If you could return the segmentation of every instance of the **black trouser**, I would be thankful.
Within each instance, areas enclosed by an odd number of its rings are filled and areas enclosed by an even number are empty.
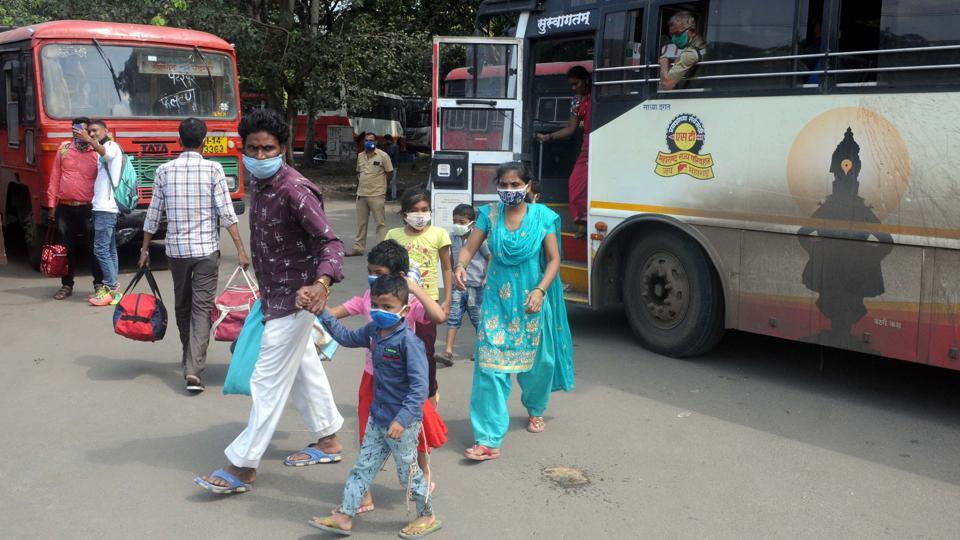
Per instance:
[[[220,254],[218,250],[207,257],[185,258],[168,257],[168,263],[174,284],[176,319],[183,351],[182,362],[185,376],[191,375],[200,376],[204,370],[212,325],[211,313],[215,300],[218,279]]]
[[[67,247],[68,263],[68,270],[66,275],[61,278],[62,285],[73,287],[75,283],[74,278],[80,252],[85,251],[89,253],[89,261],[95,289],[103,283],[103,275],[93,251],[92,204],[74,206],[61,204],[56,207],[56,222],[61,241]],[[83,235],[83,241],[77,241],[79,235]]]

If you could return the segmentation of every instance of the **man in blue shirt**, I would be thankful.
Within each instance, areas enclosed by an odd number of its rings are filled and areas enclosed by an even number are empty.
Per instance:
[[[428,367],[424,345],[403,320],[408,311],[409,289],[405,278],[393,274],[380,276],[371,285],[371,323],[355,331],[348,331],[325,309],[319,317],[333,338],[344,347],[367,348],[373,343],[373,360],[375,376],[374,398],[370,408],[370,416],[357,462],[347,478],[341,505],[330,517],[314,517],[309,523],[316,528],[343,535],[352,530],[352,519],[357,513],[363,497],[388,457],[393,456],[401,483],[407,488],[416,504],[418,518],[401,530],[401,537],[421,537],[440,529],[442,523],[434,517],[427,482],[417,463],[417,449],[422,417],[422,408],[428,393]]]

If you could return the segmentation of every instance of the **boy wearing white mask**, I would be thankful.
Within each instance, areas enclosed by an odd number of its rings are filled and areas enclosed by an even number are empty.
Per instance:
[[[405,191],[401,198],[401,209],[400,214],[405,223],[405,227],[392,229],[387,233],[386,239],[393,239],[407,250],[411,264],[419,267],[424,289],[430,297],[439,302],[444,312],[445,316],[449,316],[452,297],[452,276],[451,239],[446,229],[430,225],[432,216],[430,208],[430,196],[421,188],[413,188]],[[436,405],[439,400],[437,392],[435,347],[437,330],[436,323],[417,324],[416,334],[424,343],[430,370],[429,399]],[[444,286],[444,298],[440,300],[438,275],[442,272]]]
[[[466,312],[476,331],[482,325],[480,320],[483,297],[483,289],[486,279],[486,268],[491,255],[485,241],[475,254],[467,268],[466,286],[464,290],[454,289],[452,293],[452,301],[447,325],[448,329],[444,354],[438,356],[439,361],[448,367],[453,365],[454,347],[458,331],[461,326],[464,312]],[[453,259],[457,259],[460,251],[467,241],[472,231],[476,218],[476,211],[471,205],[460,204],[453,211],[453,241],[451,250]]]

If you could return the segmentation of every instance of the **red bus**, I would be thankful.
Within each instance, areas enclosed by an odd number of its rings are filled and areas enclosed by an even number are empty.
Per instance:
[[[203,149],[205,157],[221,163],[226,174],[237,214],[244,212],[242,172],[240,165],[241,142],[237,131],[240,117],[234,46],[211,34],[185,29],[91,21],[55,21],[0,32],[0,130],[0,209],[3,225],[17,225],[24,238],[32,265],[38,265],[41,240],[45,227],[44,191],[59,144],[72,138],[71,120],[76,117],[103,118],[111,135],[132,158],[139,178],[140,200],[136,210],[118,221],[118,243],[129,241],[139,233],[150,201],[156,167],[180,154],[178,126],[183,118],[196,117],[205,120],[209,133]]]

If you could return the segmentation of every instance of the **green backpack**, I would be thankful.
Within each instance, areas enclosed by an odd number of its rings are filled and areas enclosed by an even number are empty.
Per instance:
[[[132,156],[123,153],[122,158],[121,172],[119,181],[113,189],[114,198],[119,210],[123,214],[130,214],[134,209],[139,199],[137,174],[134,165]],[[100,158],[111,182],[111,186],[115,186],[109,168]]]

